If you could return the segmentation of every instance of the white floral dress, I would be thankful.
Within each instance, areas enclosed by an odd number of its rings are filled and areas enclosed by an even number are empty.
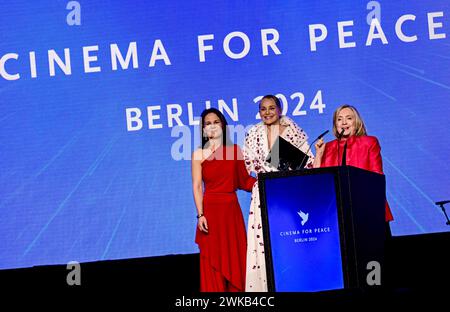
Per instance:
[[[255,183],[252,190],[251,204],[249,214],[247,235],[246,292],[267,292],[267,285],[263,235],[262,229],[260,200],[258,183]],[[245,146],[243,151],[245,164],[248,171],[256,173],[276,171],[278,170],[265,161],[270,151],[268,142],[267,127],[261,122],[250,129],[246,136],[245,142]],[[290,118],[283,116],[280,120],[280,124],[286,127],[281,136],[302,151],[308,154],[309,158],[305,167],[312,168],[314,157],[309,148],[306,133]]]

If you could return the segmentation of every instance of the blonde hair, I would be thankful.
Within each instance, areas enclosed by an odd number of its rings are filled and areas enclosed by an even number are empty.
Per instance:
[[[342,105],[336,109],[333,115],[333,133],[336,138],[337,138],[339,134],[336,125],[337,118],[339,113],[344,109],[347,108],[351,110],[354,114],[355,118],[355,136],[360,136],[367,135],[367,133],[365,125],[357,109],[354,107],[350,105]]]

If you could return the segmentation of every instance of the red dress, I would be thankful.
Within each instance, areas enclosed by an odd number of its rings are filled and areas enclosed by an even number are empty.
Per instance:
[[[256,179],[248,175],[240,149],[236,144],[218,148],[209,158],[202,162],[202,176],[204,184],[203,207],[203,212],[208,224],[208,233],[201,232],[197,227],[196,240],[200,250],[200,291],[226,292],[231,291],[245,291],[246,250],[247,246],[245,224],[236,193],[237,189],[251,191]]]
[[[326,143],[324,153],[321,162],[321,167],[328,167],[341,165],[345,142],[347,142],[346,160],[346,164],[352,166],[356,167],[381,174],[384,174],[383,170],[381,154],[381,148],[376,137],[372,136],[352,136],[345,140],[340,141],[336,140]],[[392,221],[393,217],[389,206],[386,200],[385,211],[385,221]]]

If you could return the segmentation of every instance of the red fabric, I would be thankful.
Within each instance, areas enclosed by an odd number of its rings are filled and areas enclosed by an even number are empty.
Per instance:
[[[328,167],[341,165],[344,148],[344,145],[347,141],[346,162],[347,165],[356,167],[381,174],[384,174],[383,170],[381,152],[381,147],[376,137],[372,136],[353,136],[345,140],[340,141],[336,140],[326,143],[324,154],[321,161],[321,167]],[[392,221],[393,217],[388,203],[386,200],[385,211],[385,217],[386,221]]]
[[[202,176],[204,184],[203,211],[208,224],[208,233],[201,232],[197,227],[196,240],[200,250],[200,266],[201,276],[200,291],[206,292],[215,291],[225,292],[232,291],[245,291],[246,251],[246,231],[243,217],[236,193],[237,189],[251,191],[256,179],[248,175],[239,146],[231,146],[221,147],[212,155],[202,163]]]

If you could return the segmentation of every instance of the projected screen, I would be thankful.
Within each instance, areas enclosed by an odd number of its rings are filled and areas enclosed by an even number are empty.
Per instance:
[[[268,222],[270,226],[267,238],[270,242],[275,291],[288,292],[311,292],[338,289],[344,288],[344,278],[340,242],[334,175],[330,173],[322,174],[272,178],[265,179],[265,200]]]
[[[102,1],[17,1],[1,1],[0,46],[0,268],[118,259],[199,252],[194,242],[196,215],[191,186],[190,154],[199,144],[198,115],[207,107],[219,108],[233,127],[235,143],[243,144],[245,129],[258,122],[258,102],[264,94],[276,94],[283,102],[283,113],[298,123],[309,134],[309,142],[332,125],[332,113],[341,104],[351,104],[358,108],[371,135],[378,137],[381,145],[387,184],[387,195],[395,220],[391,225],[394,235],[416,234],[447,231],[444,215],[434,201],[450,199],[450,145],[448,141],[450,108],[450,4],[447,0],[398,2],[394,1]],[[249,193],[238,192],[246,220],[250,201]],[[324,140],[333,140],[329,133]]]

